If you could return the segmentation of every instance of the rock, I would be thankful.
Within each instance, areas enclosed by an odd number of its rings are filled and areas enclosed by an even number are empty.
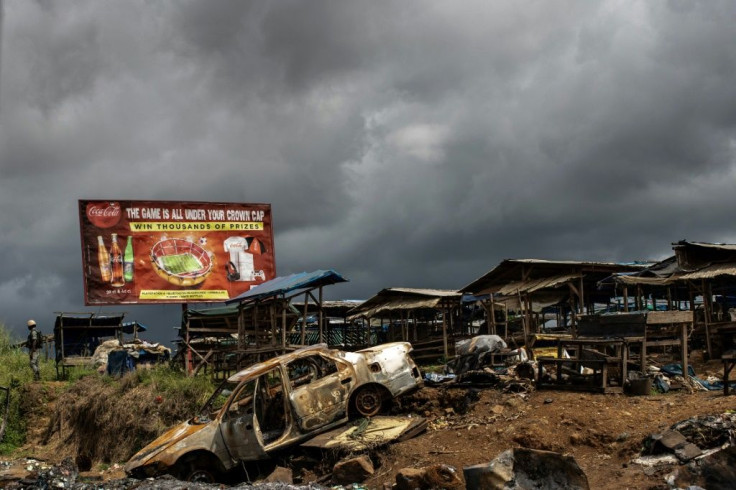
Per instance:
[[[628,432],[624,432],[620,434],[619,434],[616,439],[616,442],[623,442],[629,439],[630,438],[630,434]]]
[[[694,444],[690,443],[686,443],[686,444],[679,448],[675,449],[675,454],[679,460],[683,462],[687,462],[696,457],[701,455],[702,453],[700,448]]]
[[[374,468],[370,459],[363,454],[362,456],[340,461],[333,467],[332,477],[335,483],[342,485],[347,485],[353,483],[361,482],[374,474]]]
[[[292,470],[288,468],[277,466],[271,474],[262,481],[269,483],[274,483],[278,482],[288,484],[293,484],[293,477]]]
[[[577,446],[577,445],[581,445],[583,442],[583,437],[579,432],[575,432],[571,434],[569,439],[571,444]]]
[[[522,399],[517,396],[511,396],[504,401],[504,404],[512,408],[518,408],[524,405],[525,403]]]
[[[572,457],[549,451],[536,450],[525,448],[520,448],[502,452],[498,457],[489,463],[467,467],[463,469],[467,490],[525,490],[529,489],[548,490],[589,490],[587,478],[585,474]]]
[[[680,447],[684,446],[687,442],[686,438],[678,431],[671,430],[661,434],[661,438],[658,440],[659,444],[671,451],[673,451]]]
[[[491,409],[491,411],[495,414],[499,415],[503,413],[504,411],[504,407],[500,405],[494,405]]]
[[[704,488],[713,489],[720,489],[733,488],[733,482],[736,481],[736,446],[729,446],[729,447],[706,457],[699,461],[698,464],[705,480]]]
[[[397,490],[408,490],[438,488],[450,490],[461,490],[465,488],[463,483],[454,467],[443,464],[439,464],[421,468],[404,468],[399,471],[396,476]]]
[[[549,404],[553,403],[553,399],[549,398],[546,398],[544,401],[545,404]]]

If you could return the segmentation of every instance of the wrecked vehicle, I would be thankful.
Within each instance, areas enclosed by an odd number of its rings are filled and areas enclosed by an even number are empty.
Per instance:
[[[325,343],[306,347],[251,366],[235,374],[222,383],[195,417],[169,430],[133,456],[125,466],[126,473],[139,479],[169,472],[184,481],[214,481],[243,462],[267,459],[275,452],[304,441],[346,422],[352,417],[373,417],[386,408],[393,398],[422,387],[421,374],[410,356],[411,343],[397,342],[377,346],[356,352],[346,352],[328,349]]]

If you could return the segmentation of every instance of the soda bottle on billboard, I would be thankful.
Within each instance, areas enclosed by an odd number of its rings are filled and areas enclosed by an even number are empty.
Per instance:
[[[110,252],[111,260],[111,285],[114,287],[119,287],[124,286],[125,282],[124,280],[123,263],[123,255],[118,243],[117,234],[113,232],[112,237],[112,243]]]
[[[103,240],[102,236],[97,236],[98,246],[98,263],[100,272],[101,280],[107,283],[111,281],[111,273],[110,256],[107,250]]]
[[[134,256],[133,251],[132,236],[128,236],[124,254],[123,262],[124,278],[125,282],[132,282],[134,273]]]

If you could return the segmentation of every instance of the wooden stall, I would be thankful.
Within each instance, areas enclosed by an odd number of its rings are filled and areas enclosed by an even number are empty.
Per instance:
[[[95,349],[105,340],[118,339],[122,344],[123,338],[123,319],[126,313],[112,314],[103,316],[90,313],[57,312],[54,329],[55,359],[57,379],[66,377],[66,369],[76,366],[92,366]]]
[[[504,337],[508,343],[526,344],[532,334],[539,333],[544,319],[541,315],[545,308],[556,307],[558,324],[570,325],[574,332],[578,316],[593,312],[595,303],[607,303],[611,298],[598,292],[597,282],[614,274],[641,270],[648,264],[574,261],[557,261],[534,259],[507,259],[490,271],[461,289],[463,293],[478,295],[488,295],[488,299],[484,300],[491,332]],[[518,340],[514,338],[509,315],[513,310],[520,317],[521,331]],[[497,318],[500,310],[503,314],[502,319]]]
[[[376,342],[403,341],[411,342],[414,349],[412,356],[417,362],[434,361],[442,357],[448,359],[454,356],[454,341],[458,336],[462,337],[461,322],[457,321],[462,295],[459,291],[449,290],[406,288],[386,288],[350,311],[348,319],[353,321],[363,319],[371,328],[372,333],[377,326],[378,334],[370,338]]]

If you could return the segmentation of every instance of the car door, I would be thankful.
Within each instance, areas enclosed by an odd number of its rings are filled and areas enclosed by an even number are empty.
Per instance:
[[[307,433],[346,417],[347,412],[348,397],[355,380],[353,369],[350,365],[342,361],[318,354],[314,354],[294,360],[287,365],[287,371],[291,385],[290,402],[294,411],[299,429],[304,433]]]
[[[262,444],[262,440],[259,436],[260,429],[255,415],[256,403],[256,394],[257,380],[254,379],[243,383],[236,388],[226,405],[219,424],[220,431],[228,451],[232,459],[245,461],[261,459],[267,455]]]

